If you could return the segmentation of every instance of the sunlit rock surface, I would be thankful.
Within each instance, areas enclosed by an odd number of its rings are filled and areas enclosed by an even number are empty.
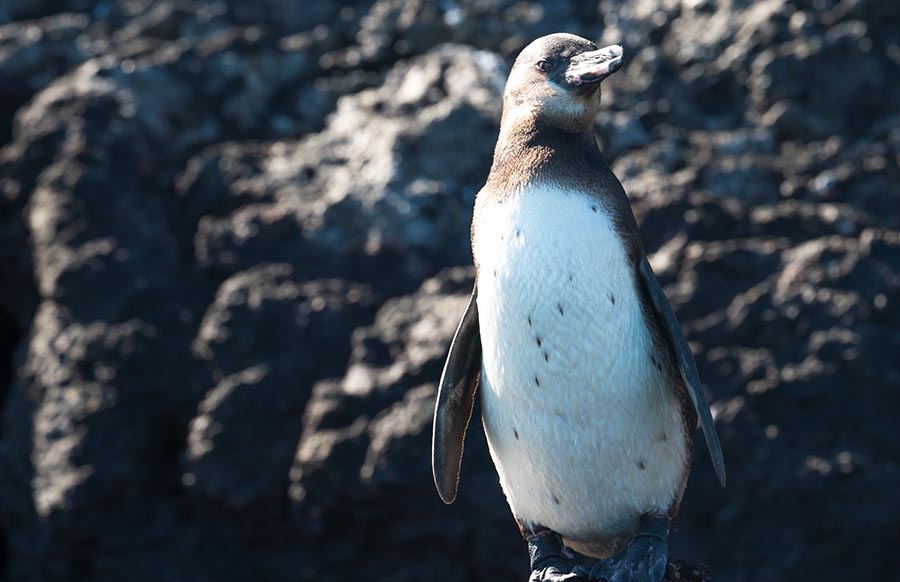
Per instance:
[[[528,556],[500,491],[477,419],[470,429],[458,502],[446,508],[434,493],[429,466],[431,411],[443,358],[473,282],[468,240],[471,205],[489,169],[507,68],[520,48],[539,35],[563,30],[626,47],[626,67],[606,82],[596,127],[603,151],[628,192],[650,257],[693,347],[714,409],[729,471],[729,487],[720,490],[701,447],[672,540],[669,581],[710,578],[723,581],[892,579],[900,567],[897,551],[900,352],[900,9],[890,2],[603,0],[599,3],[486,1],[244,2],[0,0],[0,539],[5,580],[525,580]]]

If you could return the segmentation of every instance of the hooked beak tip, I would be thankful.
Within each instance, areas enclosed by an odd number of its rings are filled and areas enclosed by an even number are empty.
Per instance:
[[[567,80],[575,86],[598,83],[622,67],[624,56],[624,51],[621,45],[611,45],[588,53],[583,53],[580,58],[574,59],[566,75]]]

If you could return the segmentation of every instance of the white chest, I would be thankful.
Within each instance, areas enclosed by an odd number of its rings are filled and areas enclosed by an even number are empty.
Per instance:
[[[678,399],[662,371],[654,363],[657,357],[635,288],[633,268],[607,214],[596,199],[552,188],[531,188],[503,202],[480,206],[475,225],[474,254],[479,267],[478,306],[483,352],[483,410],[485,430],[502,485],[514,515],[526,524],[547,526],[572,541],[617,544],[633,532],[641,513],[667,510],[681,495],[687,451]]]

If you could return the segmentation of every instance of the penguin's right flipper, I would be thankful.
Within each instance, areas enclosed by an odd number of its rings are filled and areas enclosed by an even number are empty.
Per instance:
[[[477,386],[482,367],[482,353],[476,300],[477,284],[473,291],[465,312],[454,336],[441,378],[436,402],[433,427],[432,462],[434,480],[441,499],[448,504],[453,502],[456,496],[465,435],[472,413]]]
[[[640,275],[658,318],[668,336],[670,344],[674,351],[679,369],[683,380],[699,418],[700,424],[719,483],[724,487],[726,482],[726,472],[721,447],[708,403],[702,390],[699,377],[693,355],[684,337],[683,333],[664,292],[657,280],[647,259],[643,258],[639,267]]]

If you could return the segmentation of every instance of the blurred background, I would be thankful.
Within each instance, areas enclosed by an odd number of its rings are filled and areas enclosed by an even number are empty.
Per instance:
[[[900,445],[897,418],[900,407],[900,4],[879,0],[626,0],[531,2],[504,0],[217,1],[0,0],[0,580],[525,580],[528,556],[497,484],[480,427],[470,430],[458,502],[445,508],[434,491],[429,466],[432,405],[444,356],[473,281],[468,235],[473,199],[489,170],[507,69],[521,47],[542,34],[565,31],[625,47],[626,67],[603,84],[603,112],[595,122],[604,152],[629,193],[651,261],[691,342],[717,418],[729,472],[728,488],[720,489],[701,446],[672,541],[672,556],[710,564],[716,581],[888,580],[900,571]]]

